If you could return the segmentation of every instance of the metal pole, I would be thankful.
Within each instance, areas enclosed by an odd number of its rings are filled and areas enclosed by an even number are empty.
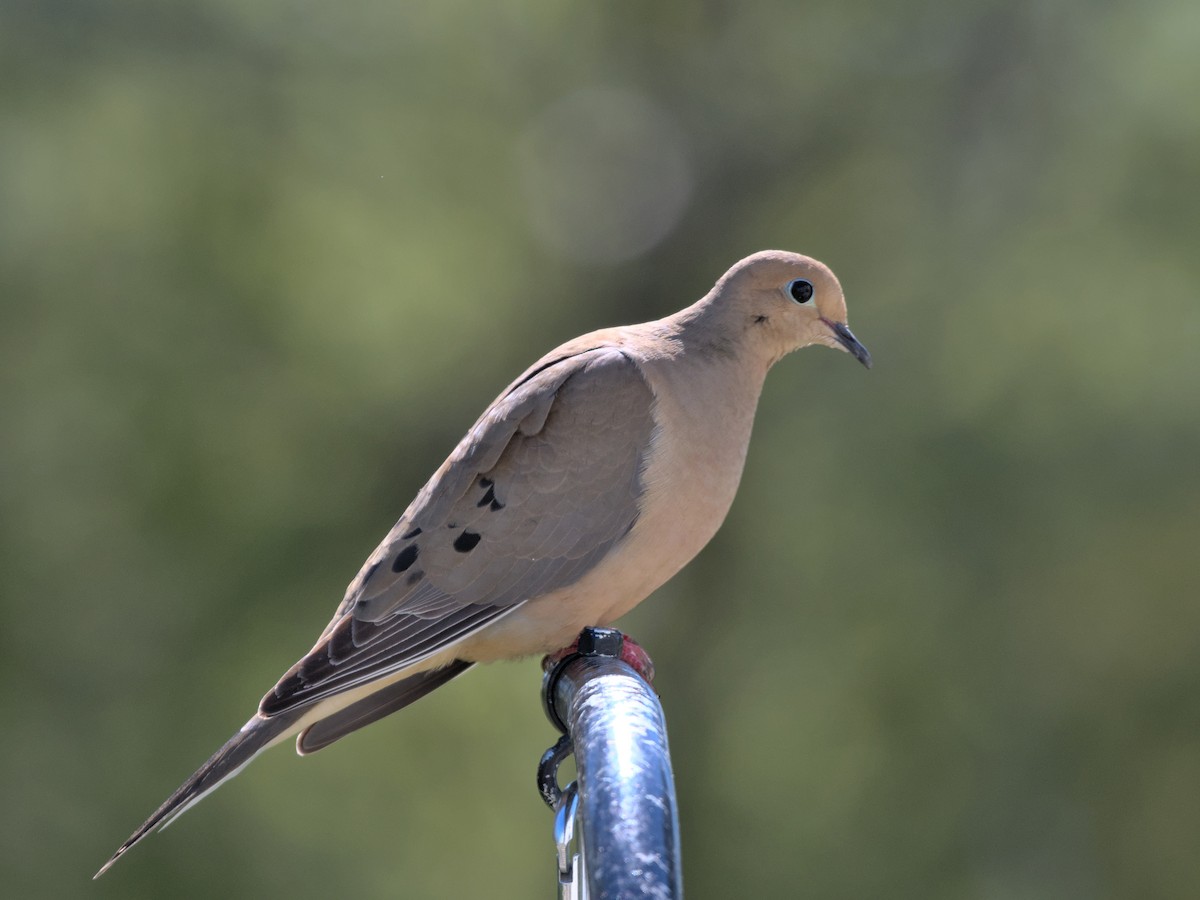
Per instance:
[[[683,898],[677,808],[663,710],[653,689],[620,657],[623,636],[613,629],[588,628],[580,636],[578,655],[568,656],[547,674],[542,691],[549,718],[570,738],[576,760],[580,825],[590,900],[624,900],[628,898]],[[554,805],[557,781],[548,789],[544,773],[541,777],[544,796]]]

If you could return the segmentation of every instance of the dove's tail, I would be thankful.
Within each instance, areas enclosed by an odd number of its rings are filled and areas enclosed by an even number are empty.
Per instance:
[[[117,850],[93,878],[98,878],[132,847],[154,830],[163,828],[201,799],[238,773],[259,753],[294,730],[298,716],[283,715],[269,718],[256,715],[173,793]]]

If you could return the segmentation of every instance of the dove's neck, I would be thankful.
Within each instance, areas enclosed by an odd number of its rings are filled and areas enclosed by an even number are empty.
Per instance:
[[[671,347],[676,357],[674,363],[690,377],[705,377],[701,374],[712,371],[708,378],[713,381],[714,399],[727,396],[730,402],[741,406],[750,398],[749,406],[752,411],[768,370],[778,357],[765,346],[757,329],[751,329],[749,317],[740,314],[728,305],[717,303],[711,295],[656,324],[663,343]]]
[[[667,391],[656,391],[659,397],[670,396],[680,405],[680,412],[704,420],[717,417],[736,429],[747,441],[753,416],[766,374],[774,360],[748,332],[744,322],[730,320],[729,310],[712,304],[711,295],[665,319],[638,327],[649,331],[653,337],[642,345],[654,348],[646,362],[653,380],[659,377],[669,384]]]
[[[760,325],[765,317],[756,315],[743,304],[733,302],[714,291],[692,305],[661,321],[660,326],[673,335],[689,354],[697,354],[708,360],[732,358],[761,382],[769,368],[793,347],[776,346],[773,330]]]
[[[650,367],[657,370],[651,377],[660,378],[670,383],[669,394],[691,413],[706,418],[718,416],[730,421],[743,422],[748,429],[771,361],[760,357],[742,344],[739,336],[706,329],[689,328],[663,332],[658,343],[663,348],[662,357],[650,361]]]

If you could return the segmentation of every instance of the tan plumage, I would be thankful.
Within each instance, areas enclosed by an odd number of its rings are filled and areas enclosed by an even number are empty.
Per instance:
[[[567,645],[584,626],[612,623],[672,576],[708,542],[726,516],[740,479],[759,393],[768,369],[784,355],[806,345],[821,344],[849,351],[869,367],[870,357],[848,330],[841,286],[827,266],[798,254],[767,250],[738,262],[703,299],[664,320],[594,332],[566,343],[534,364],[492,403],[426,485],[361,569],[316,645],[262,700],[258,713],[140,827],[97,874],[152,830],[164,825],[234,774],[264,748],[296,733],[299,752],[312,752],[410,703],[476,663],[550,652]]]

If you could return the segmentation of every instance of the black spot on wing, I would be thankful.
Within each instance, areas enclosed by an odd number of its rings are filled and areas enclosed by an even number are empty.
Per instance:
[[[411,587],[417,583],[423,578],[425,574],[423,570],[418,569],[409,574],[406,580],[407,585]]]
[[[422,529],[419,527],[415,527],[410,531],[402,535],[401,540],[408,540],[418,536],[422,533]]]
[[[419,551],[417,544],[411,544],[400,552],[395,559],[392,565],[392,570],[397,573],[402,573],[412,566],[418,556]]]
[[[495,484],[492,479],[482,476],[479,480],[479,485],[484,489],[484,493],[481,498],[476,504],[477,508],[489,507],[491,511],[498,511],[504,508],[506,505],[496,498],[495,493]]]
[[[481,539],[481,534],[464,530],[456,539],[453,545],[455,550],[460,553],[467,553],[474,549]]]

